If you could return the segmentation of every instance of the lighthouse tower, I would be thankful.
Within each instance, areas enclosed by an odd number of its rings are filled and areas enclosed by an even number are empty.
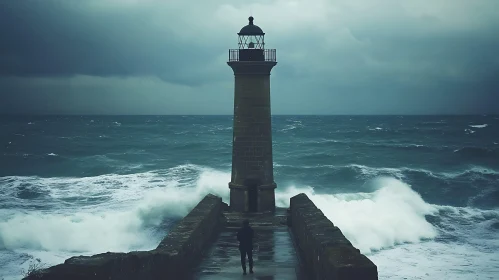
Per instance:
[[[229,58],[228,65],[232,68],[235,78],[233,136],[232,167],[231,181],[229,185],[230,191],[230,210],[238,212],[275,212],[275,191],[276,185],[274,181],[273,170],[271,117],[270,88],[270,72],[276,63],[276,49],[265,49],[264,36],[262,29],[253,23],[254,18],[249,16],[249,24],[243,27],[238,34],[239,49],[229,49]]]

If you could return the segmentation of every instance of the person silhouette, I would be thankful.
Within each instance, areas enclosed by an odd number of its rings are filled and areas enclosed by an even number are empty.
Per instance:
[[[243,226],[238,230],[237,235],[237,239],[239,242],[239,249],[241,257],[241,265],[243,270],[243,274],[246,275],[246,254],[248,257],[250,271],[248,272],[253,273],[253,258],[252,254],[253,246],[253,235],[254,237],[253,229],[250,227],[248,219],[243,221]]]

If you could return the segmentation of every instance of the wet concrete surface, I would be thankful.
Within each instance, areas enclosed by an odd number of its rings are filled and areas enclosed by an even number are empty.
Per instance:
[[[305,279],[288,227],[282,222],[286,212],[278,211],[271,215],[242,215],[231,213],[225,213],[226,217],[229,222],[227,227],[221,232],[217,239],[206,252],[201,262],[193,271],[192,279],[214,280],[215,279],[258,279],[262,280],[279,279],[285,280],[290,279]],[[236,236],[238,227],[244,218],[249,218],[250,222],[255,232],[253,256],[254,262],[254,274],[249,274],[249,265],[246,259],[246,263],[248,274],[243,276],[238,247],[238,242]]]
[[[194,271],[194,275],[193,279],[281,279],[304,279],[300,276],[301,271],[294,247],[292,243],[290,235],[287,229],[280,229],[276,230],[255,230],[255,235],[253,255],[254,263],[254,274],[243,275],[241,265],[237,239],[235,231],[225,231],[220,234],[217,240],[207,252],[201,263]],[[246,266],[249,273],[249,266],[247,262]]]

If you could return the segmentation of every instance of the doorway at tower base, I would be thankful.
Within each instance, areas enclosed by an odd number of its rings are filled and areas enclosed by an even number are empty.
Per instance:
[[[248,182],[246,185],[242,185],[233,183],[229,183],[230,193],[230,200],[229,207],[231,211],[240,212],[275,212],[275,192],[276,184],[274,183],[270,185],[257,185],[257,184]]]

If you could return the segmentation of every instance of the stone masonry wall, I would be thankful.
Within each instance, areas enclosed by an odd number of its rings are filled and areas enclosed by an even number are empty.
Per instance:
[[[61,280],[81,280],[85,279],[104,280],[118,279],[123,280],[154,279],[181,279],[183,275],[187,275],[189,269],[202,257],[202,251],[218,233],[222,224],[223,201],[218,197],[210,194],[205,196],[191,212],[179,222],[176,226],[160,243],[156,249],[149,251],[138,251],[127,253],[113,253],[109,252],[92,256],[81,256],[69,258],[64,263],[43,270],[24,279]]]
[[[270,82],[270,72],[277,62],[261,61],[235,61],[227,63],[234,70],[234,111],[233,134],[232,169],[230,186],[230,208],[235,211],[244,211],[248,208],[246,179],[255,179],[259,181],[257,185],[259,189],[257,211],[272,211],[276,208],[273,194],[275,186],[273,170],[271,115]]]
[[[307,269],[311,274],[312,279],[355,280],[359,279],[366,280],[378,279],[377,269],[376,265],[351,244],[338,228],[325,216],[305,194],[300,194],[290,199],[290,219],[291,229],[301,257]]]
[[[233,141],[233,150],[232,154],[233,172],[233,176],[231,182],[237,184],[243,184],[245,179],[252,176],[260,179],[262,185],[269,185],[274,182],[272,166],[272,140],[270,98],[270,75],[236,75],[235,79]]]

